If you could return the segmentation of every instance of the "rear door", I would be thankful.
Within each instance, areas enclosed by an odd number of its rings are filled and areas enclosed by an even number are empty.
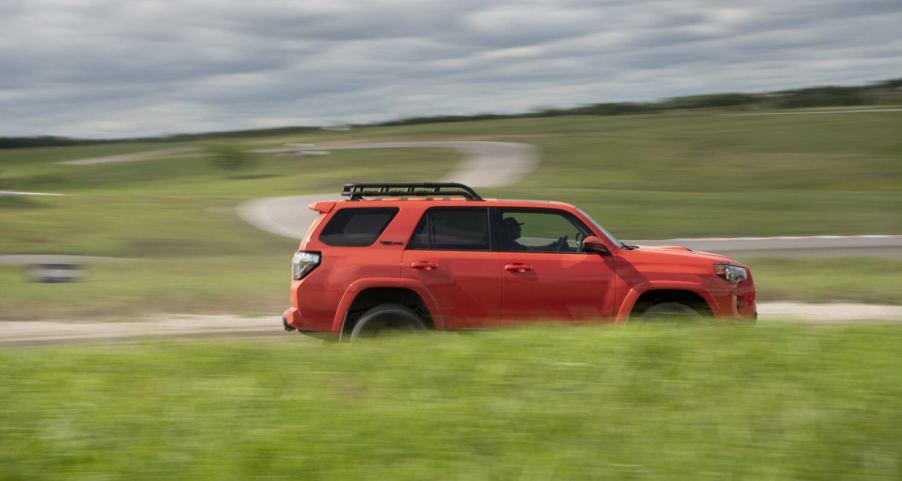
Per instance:
[[[472,328],[482,326],[486,321],[500,316],[501,294],[499,275],[498,254],[491,250],[491,235],[488,209],[483,207],[433,207],[424,213],[402,257],[401,271],[403,276],[417,280],[426,286],[440,309],[447,328]]]
[[[587,226],[570,213],[556,209],[513,209],[493,209],[493,224],[502,280],[502,320],[507,323],[528,320],[546,321],[587,319],[612,316],[614,312],[614,273],[612,257],[581,252],[581,241],[588,235],[594,235]]]

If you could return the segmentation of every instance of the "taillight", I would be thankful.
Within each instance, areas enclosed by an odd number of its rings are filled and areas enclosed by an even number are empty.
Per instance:
[[[299,251],[294,254],[291,263],[292,276],[294,280],[300,280],[312,271],[316,267],[320,264],[322,256],[319,252]]]

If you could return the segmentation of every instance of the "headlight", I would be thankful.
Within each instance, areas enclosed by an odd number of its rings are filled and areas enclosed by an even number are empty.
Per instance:
[[[731,283],[736,284],[747,279],[748,277],[748,273],[744,267],[726,264],[715,264],[713,267],[715,275]]]
[[[321,254],[317,252],[299,251],[294,254],[291,263],[292,275],[294,280],[302,279],[305,276],[321,263]]]

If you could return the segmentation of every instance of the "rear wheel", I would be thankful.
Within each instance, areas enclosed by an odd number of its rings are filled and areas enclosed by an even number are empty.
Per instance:
[[[644,321],[663,321],[686,320],[701,320],[702,316],[696,309],[684,303],[668,301],[654,304],[650,306],[641,314],[640,319]]]
[[[408,307],[398,304],[383,304],[371,308],[364,313],[355,324],[350,334],[350,338],[352,342],[359,339],[384,336],[390,334],[421,331],[426,329],[426,325],[418,314]]]

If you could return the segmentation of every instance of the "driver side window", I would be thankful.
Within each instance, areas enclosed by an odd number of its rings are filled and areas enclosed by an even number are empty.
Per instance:
[[[587,228],[578,221],[565,213],[552,211],[536,211],[509,209],[500,209],[499,250],[504,251],[550,252],[574,253],[580,252],[581,242],[587,235],[591,235]]]

